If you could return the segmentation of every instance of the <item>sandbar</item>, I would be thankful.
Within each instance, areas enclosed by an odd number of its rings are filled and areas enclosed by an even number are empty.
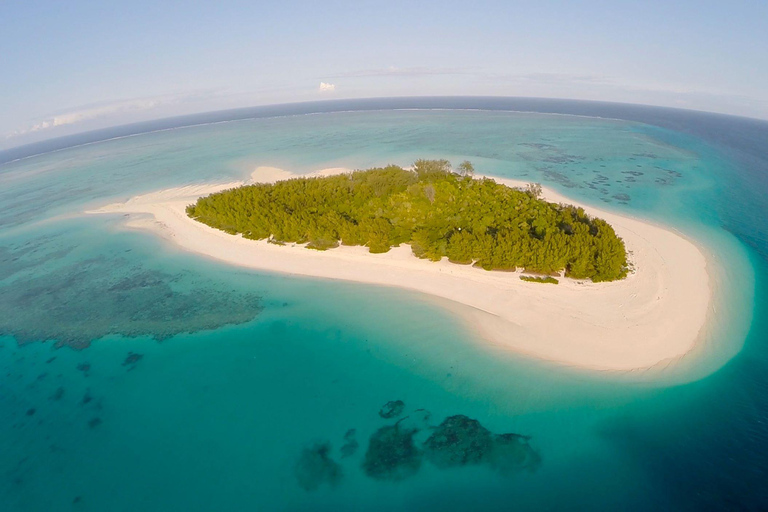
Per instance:
[[[383,254],[370,254],[366,248],[343,246],[325,251],[310,250],[298,244],[280,245],[250,240],[211,228],[188,217],[184,209],[202,195],[242,185],[244,181],[179,187],[148,193],[86,213],[126,213],[126,226],[156,233],[184,250],[234,265],[266,271],[405,288],[451,301],[453,308],[483,340],[518,353],[564,365],[599,370],[627,371],[671,364],[691,350],[703,332],[712,300],[706,257],[694,241],[667,228],[649,222],[584,205],[543,187],[543,199],[580,206],[589,214],[606,220],[624,240],[633,269],[624,280],[602,283],[564,278],[556,285],[521,281],[519,272],[487,271],[467,265],[423,260],[413,256],[407,244]],[[273,167],[258,167],[248,182],[273,182],[299,176]],[[344,168],[330,168],[310,174],[315,177],[351,171]],[[493,177],[496,182],[514,187],[525,186],[525,182]]]

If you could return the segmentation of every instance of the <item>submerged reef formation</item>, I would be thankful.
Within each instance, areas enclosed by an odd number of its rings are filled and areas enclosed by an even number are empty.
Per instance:
[[[529,437],[511,433],[496,435],[481,425],[479,421],[463,415],[455,415],[445,419],[433,432],[424,444],[425,457],[435,466],[444,468],[477,464],[486,464],[503,474],[509,474],[523,469],[535,470],[540,463],[540,457],[528,444]]]
[[[300,486],[307,491],[311,491],[315,490],[324,484],[335,486],[340,482],[343,476],[342,467],[330,457],[331,447],[330,443],[316,443],[304,449],[295,467],[294,472],[297,480]]]
[[[415,474],[421,466],[422,460],[422,453],[416,446],[413,438],[418,431],[414,429],[402,429],[397,425],[383,427],[378,430],[370,437],[369,445],[364,457],[362,468],[366,475],[372,478],[383,480],[402,480]]]
[[[350,457],[356,453],[359,447],[359,443],[356,439],[356,429],[352,428],[354,429],[350,429],[345,433],[344,438],[345,443],[342,446],[340,450],[342,458]]]
[[[380,417],[387,419],[399,416],[403,411],[405,407],[404,401],[399,400],[394,401],[389,401],[380,409],[379,414]]]
[[[483,466],[500,475],[507,477],[524,471],[533,472],[541,465],[541,456],[529,443],[530,437],[513,433],[495,434],[485,427],[477,420],[464,415],[453,415],[446,418],[438,425],[430,425],[431,413],[424,409],[417,409],[393,424],[381,427],[372,433],[359,467],[366,476],[375,480],[395,482],[414,477],[426,462],[439,469],[449,469],[470,466]],[[331,447],[329,442],[314,444],[303,451],[296,466],[296,477],[300,486],[311,492],[324,483],[335,485],[341,480],[342,470],[340,465],[330,457]],[[357,452],[356,429],[348,429],[344,436],[345,443],[340,450],[342,460],[352,457]],[[398,416],[405,408],[404,402],[397,400],[386,403],[380,412],[398,411]]]
[[[149,336],[161,341],[179,334],[219,328],[224,325],[245,323],[256,317],[262,309],[260,298],[256,294],[221,289],[221,285],[184,272],[169,273],[134,265],[124,259],[100,257],[73,265],[57,268],[44,275],[27,277],[20,271],[13,280],[0,281],[0,330],[0,335],[12,335],[19,343],[54,340],[57,346],[69,346],[76,349],[85,348],[94,340],[110,335],[129,337]]]
[[[133,352],[129,352],[122,364],[122,366],[128,366],[132,368],[143,358],[142,354],[135,353]]]
[[[490,431],[481,425],[479,421],[462,415],[456,415],[445,419],[434,431],[424,444],[425,456],[430,462],[438,467],[450,467],[481,463],[492,449],[494,442],[493,436]]]
[[[14,247],[0,246],[0,282],[17,274],[39,266],[43,266],[60,259],[64,257],[72,251],[74,247],[65,247],[50,251],[46,251],[47,244],[58,242],[59,237],[53,236],[48,236],[29,241],[23,245]]]

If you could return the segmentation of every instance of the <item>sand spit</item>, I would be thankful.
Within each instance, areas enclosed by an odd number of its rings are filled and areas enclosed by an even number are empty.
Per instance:
[[[657,225],[583,205],[545,188],[542,195],[549,201],[573,204],[610,223],[624,240],[635,270],[624,280],[609,284],[561,278],[558,285],[523,282],[517,272],[490,272],[468,266],[422,260],[412,255],[409,246],[398,247],[385,254],[370,254],[365,247],[342,247],[322,252],[307,249],[299,245],[282,246],[226,234],[188,218],[184,208],[201,196],[243,184],[235,183],[179,187],[137,196],[123,203],[109,205],[87,213],[128,213],[127,226],[154,232],[183,249],[235,265],[269,271],[406,288],[452,301],[456,310],[486,341],[527,355],[568,365],[599,370],[632,370],[666,364],[681,357],[693,348],[705,325],[712,297],[706,259],[701,250],[688,238]],[[278,168],[260,167],[255,170],[250,182],[273,182],[297,176]],[[312,176],[339,174],[350,169],[336,168],[319,171]],[[512,186],[524,186],[524,182],[495,178],[497,182]]]

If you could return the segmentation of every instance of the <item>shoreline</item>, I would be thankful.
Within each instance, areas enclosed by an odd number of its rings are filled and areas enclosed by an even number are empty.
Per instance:
[[[415,258],[406,244],[383,254],[370,254],[365,246],[343,247],[317,252],[292,243],[284,246],[246,239],[211,228],[188,217],[184,209],[198,197],[246,183],[245,182],[179,187],[150,193],[85,213],[98,214],[127,213],[126,227],[150,231],[185,250],[234,265],[265,271],[405,288],[453,302],[460,317],[482,338],[495,346],[559,364],[597,370],[628,371],[670,364],[691,351],[704,333],[713,299],[707,259],[696,244],[682,235],[649,222],[597,209],[571,200],[545,187],[542,198],[551,202],[573,204],[611,224],[624,242],[634,269],[624,280],[602,283],[560,277],[557,285],[525,282],[519,279],[521,272],[495,272],[442,261],[434,262]],[[275,168],[258,167],[247,183],[272,182],[301,176]],[[344,168],[331,168],[302,176],[325,176],[351,171]],[[526,182],[493,177],[496,182],[515,187],[524,186]]]

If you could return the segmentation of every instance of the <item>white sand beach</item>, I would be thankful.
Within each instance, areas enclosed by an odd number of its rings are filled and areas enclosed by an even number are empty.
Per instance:
[[[670,364],[692,350],[703,331],[712,298],[706,258],[695,244],[679,234],[650,223],[583,205],[544,188],[543,197],[550,201],[580,205],[591,215],[607,220],[625,242],[634,270],[624,281],[599,283],[561,278],[558,285],[524,282],[519,279],[520,272],[490,272],[469,266],[422,260],[412,255],[409,246],[402,246],[384,254],[370,254],[365,247],[342,247],[322,252],[295,245],[281,246],[231,235],[189,219],[184,208],[201,196],[243,184],[236,182],[227,184],[180,187],[137,196],[124,203],[110,205],[87,213],[128,213],[127,226],[154,232],[185,250],[231,264],[268,271],[406,288],[452,301],[452,308],[486,341],[520,353],[566,365],[599,370],[631,370]],[[253,173],[251,182],[272,182],[298,176],[276,168],[259,167]],[[321,170],[311,175],[327,175],[349,171],[341,168]],[[495,178],[497,182],[512,186],[525,186],[524,182]]]

